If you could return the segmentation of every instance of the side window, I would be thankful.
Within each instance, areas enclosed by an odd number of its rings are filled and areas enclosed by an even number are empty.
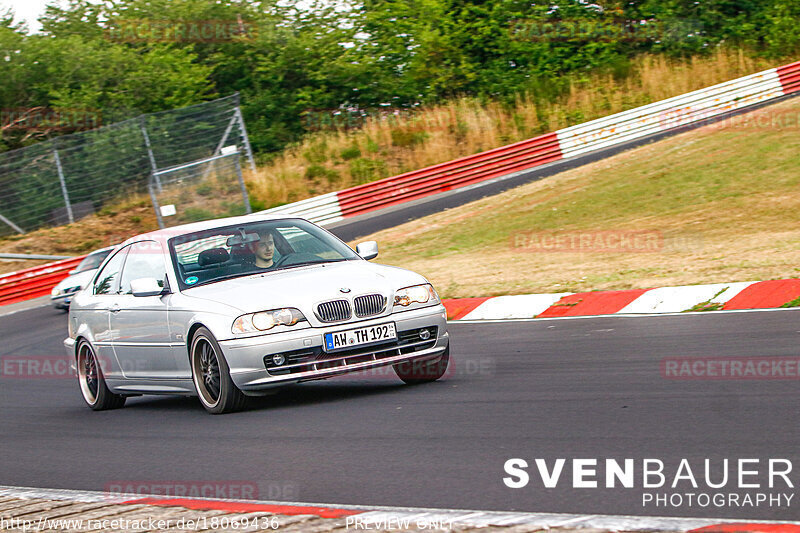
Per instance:
[[[131,281],[143,278],[155,278],[163,288],[165,284],[166,272],[163,249],[159,242],[151,241],[142,241],[131,246],[122,274],[120,286],[120,292],[123,294],[131,294]]]
[[[114,255],[108,262],[100,273],[94,285],[94,294],[110,294],[115,293],[120,271],[126,255],[130,247],[126,247]]]

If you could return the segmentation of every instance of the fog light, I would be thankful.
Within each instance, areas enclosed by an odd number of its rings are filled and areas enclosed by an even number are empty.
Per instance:
[[[419,336],[421,340],[428,340],[431,336],[431,332],[427,329],[423,329],[419,331]]]
[[[286,360],[284,356],[281,354],[275,354],[272,359],[274,364],[278,366],[280,366],[284,364]]]

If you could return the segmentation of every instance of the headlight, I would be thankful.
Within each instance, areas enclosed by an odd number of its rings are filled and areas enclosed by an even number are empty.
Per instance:
[[[58,296],[60,294],[60,290],[58,287],[54,287],[51,291],[51,296],[54,297]]]
[[[425,303],[438,301],[438,296],[432,285],[428,284],[413,286],[396,291],[394,299],[394,306],[401,306],[406,307],[415,303]]]
[[[266,311],[240,316],[233,322],[232,331],[234,334],[251,333],[262,331],[266,331],[278,325],[292,326],[301,321],[306,321],[305,317],[298,309],[292,308],[285,308],[274,310]]]

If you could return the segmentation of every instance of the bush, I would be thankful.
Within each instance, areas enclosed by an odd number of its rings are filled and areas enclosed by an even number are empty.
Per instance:
[[[200,184],[196,189],[197,194],[203,196],[210,196],[213,194],[214,190],[212,186],[208,184]]]
[[[202,221],[212,219],[216,217],[212,212],[205,209],[192,207],[187,207],[180,216],[180,220],[184,222],[191,222]]]
[[[323,178],[330,183],[332,183],[339,179],[339,173],[335,170],[321,165],[315,164],[310,166],[306,170],[305,177],[312,180],[319,178]]]
[[[327,145],[324,141],[311,147],[307,150],[303,151],[302,156],[310,163],[324,163],[327,159]]]
[[[253,212],[262,211],[268,209],[264,201],[255,199],[251,195],[249,199],[250,206]]]
[[[361,157],[361,151],[356,144],[352,145],[352,146],[342,150],[340,154],[342,159],[346,160],[350,160],[355,159]]]
[[[428,138],[428,133],[420,130],[395,128],[397,129],[392,129],[390,133],[393,145],[400,147],[409,147],[414,146],[423,142]]]
[[[388,172],[384,161],[364,158],[358,158],[350,162],[350,173],[354,181],[359,184],[370,182],[388,176]]]

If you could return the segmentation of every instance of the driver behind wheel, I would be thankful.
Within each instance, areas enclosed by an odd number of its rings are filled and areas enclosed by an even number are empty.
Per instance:
[[[250,245],[250,249],[253,253],[255,257],[254,263],[256,267],[264,269],[270,268],[274,266],[275,240],[272,231],[265,229],[259,229],[257,233],[260,239],[259,241]]]

